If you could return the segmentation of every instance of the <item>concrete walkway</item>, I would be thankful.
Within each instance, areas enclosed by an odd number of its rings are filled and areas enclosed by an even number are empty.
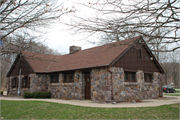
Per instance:
[[[180,93],[162,93],[165,94],[179,94],[180,96]]]
[[[156,106],[172,104],[176,103],[180,103],[180,96],[163,96],[167,98],[168,99],[152,99],[142,100],[142,102],[140,103],[119,103],[115,104],[109,103],[95,103],[89,100],[70,100],[54,99],[27,99],[12,97],[0,97],[0,100],[7,100],[24,101],[42,101],[51,102],[67,104],[74,105],[82,106],[87,107],[94,107],[111,108],[116,108],[120,107],[118,108],[125,107],[147,107]]]

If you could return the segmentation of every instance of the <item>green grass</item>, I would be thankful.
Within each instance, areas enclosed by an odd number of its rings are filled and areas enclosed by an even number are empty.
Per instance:
[[[162,95],[173,96],[180,96],[180,94],[164,94]]]
[[[176,93],[180,93],[180,91],[178,90],[176,90]]]
[[[132,108],[98,108],[84,107],[65,104],[53,103],[49,102],[37,101],[13,101],[1,100],[1,117],[3,117],[3,119],[179,119],[179,104],[165,105],[156,107],[152,107]]]

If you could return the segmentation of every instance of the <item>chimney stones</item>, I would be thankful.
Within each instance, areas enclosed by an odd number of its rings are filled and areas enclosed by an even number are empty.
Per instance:
[[[71,46],[70,45],[70,49],[69,54],[72,54],[76,52],[81,51],[81,47],[77,46],[73,46],[75,45]]]

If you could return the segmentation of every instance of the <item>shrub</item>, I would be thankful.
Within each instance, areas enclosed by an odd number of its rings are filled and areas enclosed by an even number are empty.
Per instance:
[[[29,93],[25,92],[24,94],[24,98],[51,98],[51,92],[37,92]]]
[[[32,93],[24,92],[24,98],[33,98],[33,94]]]
[[[1,95],[3,95],[3,91],[1,91]]]
[[[51,93],[49,92],[36,92],[35,96],[33,97],[36,98],[51,98]]]

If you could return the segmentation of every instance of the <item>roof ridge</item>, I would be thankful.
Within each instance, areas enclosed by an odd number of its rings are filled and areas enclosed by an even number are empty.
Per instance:
[[[136,39],[142,36],[138,36],[136,37],[130,38],[123,40],[119,41],[106,44],[98,46],[94,46],[96,47],[88,48],[80,51],[82,51],[92,49],[105,46],[112,44],[114,44],[119,43],[124,41]]]
[[[77,54],[76,53],[88,50],[93,49],[100,47],[107,46],[113,44],[119,43],[124,41],[136,39],[139,37],[140,37],[142,36],[138,36],[136,37],[130,38],[123,40],[119,41],[106,44],[98,46],[92,47],[93,48],[88,48],[83,50],[77,51],[79,52],[73,53],[73,54]],[[58,56],[59,58],[59,56],[72,55],[72,54],[67,53],[68,54],[60,55],[55,55],[42,53],[39,53],[27,51],[21,51],[23,52],[27,52],[37,54],[41,54],[54,56]]]

